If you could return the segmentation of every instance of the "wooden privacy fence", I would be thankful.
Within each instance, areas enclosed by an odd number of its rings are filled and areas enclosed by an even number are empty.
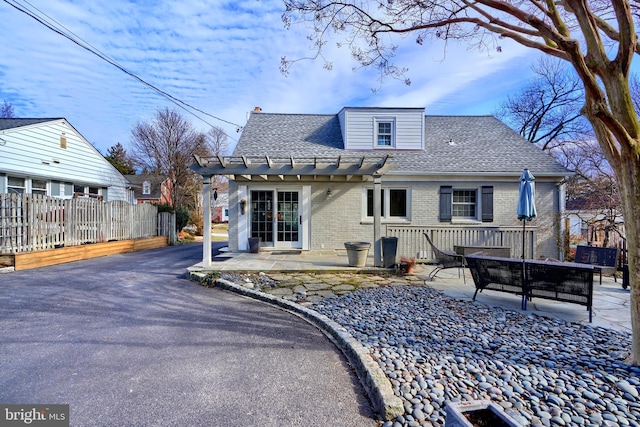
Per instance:
[[[48,249],[59,247],[157,236],[159,229],[157,207],[150,204],[133,205],[125,201],[102,202],[96,199],[87,198],[65,199],[54,198],[42,195],[26,194],[0,194],[0,253],[17,253]]]
[[[397,256],[415,258],[419,260],[432,260],[434,256],[423,233],[428,233],[437,249],[452,251],[455,245],[464,246],[487,246],[510,247],[511,257],[520,258],[522,254],[522,237],[523,231],[522,227],[512,226],[490,227],[472,227],[450,225],[446,226],[386,226],[386,237],[398,237]],[[535,257],[535,227],[527,227],[525,233],[525,257],[531,259]]]

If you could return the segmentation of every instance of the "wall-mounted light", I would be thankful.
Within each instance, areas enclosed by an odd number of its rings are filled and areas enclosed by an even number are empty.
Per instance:
[[[332,194],[332,189],[329,187],[326,192],[326,197],[328,198],[332,197],[333,193]]]
[[[241,199],[239,203],[241,214],[244,215],[245,213],[246,205],[246,201],[245,199]]]

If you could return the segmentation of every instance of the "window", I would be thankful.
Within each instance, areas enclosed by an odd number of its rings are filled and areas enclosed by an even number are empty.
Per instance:
[[[450,186],[441,186],[440,191],[439,221],[444,222],[448,222],[454,220],[480,220],[483,222],[493,222],[493,186],[485,186],[474,189],[455,189]]]
[[[37,180],[33,179],[31,183],[31,193],[33,194],[37,194],[46,195],[47,193],[47,181],[43,180]]]
[[[25,193],[25,179],[23,178],[13,177],[9,176],[8,179],[8,193],[21,193],[19,194]]]
[[[74,185],[73,187],[74,193],[74,197],[85,197],[102,199],[102,196],[100,194],[100,188],[96,187],[89,187],[81,185]],[[104,188],[103,193],[107,192]]]
[[[151,183],[148,181],[144,181],[143,184],[142,194],[145,195],[150,195],[151,191]]]
[[[391,118],[374,118],[375,130],[375,146],[382,148],[392,148],[395,144],[394,132],[395,128],[395,120]]]
[[[408,219],[409,205],[408,189],[401,189],[383,188],[381,191],[381,217],[388,219]],[[366,211],[369,218],[373,217],[373,189],[367,189],[366,196]]]
[[[461,218],[476,219],[476,205],[477,203],[476,198],[477,194],[476,190],[453,190],[452,201],[452,216],[455,218]]]

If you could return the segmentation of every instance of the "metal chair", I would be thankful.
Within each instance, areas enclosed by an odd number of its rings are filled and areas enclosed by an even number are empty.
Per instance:
[[[428,280],[432,281],[440,270],[444,269],[458,267],[459,279],[461,274],[460,269],[464,269],[464,257],[452,251],[446,251],[438,249],[433,243],[427,233],[423,233],[432,249],[437,265],[435,269],[428,275]],[[462,276],[464,282],[466,285],[466,278],[463,272]]]

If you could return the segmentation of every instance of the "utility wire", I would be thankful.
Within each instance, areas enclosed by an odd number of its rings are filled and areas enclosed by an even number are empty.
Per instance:
[[[95,47],[78,36],[58,22],[31,4],[26,0],[24,2],[43,15],[46,19],[29,10],[23,6],[8,0],[4,0],[4,2],[37,21],[56,33],[66,38],[75,44],[97,56],[101,59],[117,68],[123,72],[167,99],[190,114],[212,127],[213,125],[189,109],[197,111],[219,121],[241,128],[242,126],[216,116],[210,114],[196,107],[177,98],[143,79],[125,68]],[[236,139],[231,137],[227,135],[230,139]],[[52,23],[46,21],[49,19]],[[64,31],[58,28],[61,27]]]

